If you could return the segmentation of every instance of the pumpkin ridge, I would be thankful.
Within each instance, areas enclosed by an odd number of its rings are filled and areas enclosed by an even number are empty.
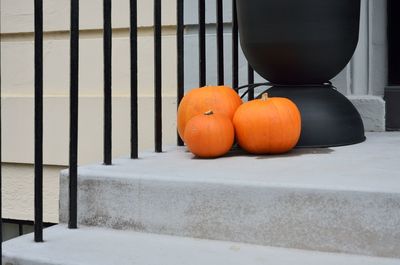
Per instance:
[[[299,116],[299,111],[295,104],[291,101],[287,99],[287,104],[289,104],[290,108],[290,110],[288,109],[286,109],[287,114],[286,114],[291,121],[291,135],[292,135],[298,130],[292,125],[297,122],[298,122]],[[297,114],[295,115],[297,116],[291,115],[290,116],[290,112]],[[301,125],[301,121],[300,119],[300,123]]]
[[[290,110],[288,109],[286,109],[287,115],[290,119],[291,121],[291,136],[294,139],[295,143],[293,147],[296,145],[300,137],[301,127],[301,117],[299,109],[297,107],[294,102],[293,102],[288,99],[286,99],[287,104],[290,106]],[[294,126],[294,124],[297,124],[298,122],[299,126]]]
[[[274,109],[275,113],[273,113],[270,111],[268,112],[269,116],[269,119],[273,121],[272,126],[273,126],[280,131],[279,135],[282,135],[281,126],[278,125],[281,123],[281,122],[279,110],[275,104],[275,100],[271,99],[269,103],[270,104],[270,108]],[[268,145],[269,143],[268,150],[274,149],[277,147],[273,144],[274,136],[271,134],[269,134],[269,138]],[[278,145],[280,145],[280,141],[277,140],[275,141],[278,141]],[[270,116],[272,115],[273,117]]]
[[[285,135],[287,138],[288,132],[282,126],[283,122],[282,120],[282,116],[285,116],[286,119],[288,116],[286,111],[282,111],[282,106],[280,101],[281,99],[273,101],[273,104],[276,110],[279,113],[278,118],[279,116],[279,121],[280,127],[279,125],[280,135]],[[284,137],[280,137],[279,140],[279,148],[280,148],[285,145],[284,141]],[[283,109],[287,110],[286,108]],[[287,125],[286,123],[285,125]]]

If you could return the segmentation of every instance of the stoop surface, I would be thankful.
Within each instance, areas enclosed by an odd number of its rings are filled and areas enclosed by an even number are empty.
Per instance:
[[[69,230],[64,226],[59,225],[44,230],[46,241],[43,243],[34,243],[32,234],[27,235],[5,242],[3,248],[3,265],[161,265],[221,265],[225,264],[236,265],[263,265],[267,264],[280,265],[336,265],[340,264],[353,265],[400,265],[400,259],[392,259],[341,254],[277,248],[238,243],[206,240],[140,233],[128,231],[120,231],[101,228],[82,227],[74,230]]]
[[[196,159],[183,148],[172,148],[162,154],[143,153],[138,160],[119,159],[113,160],[113,166],[94,165],[79,167],[79,204],[78,217],[81,224],[164,234],[231,241],[283,247],[400,258],[400,133],[368,133],[366,143],[350,146],[321,149],[296,149],[288,154],[276,156],[250,156],[235,150],[226,157],[209,160]],[[65,170],[61,176],[60,207],[60,220],[66,223],[68,216],[68,176]]]

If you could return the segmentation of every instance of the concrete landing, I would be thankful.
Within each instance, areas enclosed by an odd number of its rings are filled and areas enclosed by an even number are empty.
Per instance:
[[[113,166],[94,165],[79,167],[79,222],[83,224],[164,234],[241,242],[282,247],[400,258],[400,133],[370,133],[365,143],[351,146],[323,149],[297,149],[286,155],[274,156],[251,156],[237,151],[224,158],[209,160],[196,159],[183,148],[173,148],[162,154],[142,153],[139,160],[116,159]],[[68,216],[68,176],[65,170],[61,178],[60,219],[65,222]]]
[[[205,240],[139,233],[135,232],[83,227],[77,230],[69,230],[62,226],[56,226],[45,230],[46,243],[34,243],[32,234],[5,242],[3,246],[3,265],[109,265],[113,264],[126,265],[217,265],[225,264],[236,265],[263,265],[267,264],[280,265],[294,264],[299,265],[336,265],[340,264],[353,265],[400,265],[400,260],[381,258],[317,252],[277,248],[229,242]]]

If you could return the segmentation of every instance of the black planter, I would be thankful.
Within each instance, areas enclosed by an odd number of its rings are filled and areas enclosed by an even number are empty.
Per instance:
[[[360,0],[236,0],[241,47],[247,59],[254,69],[267,80],[278,85],[270,90],[272,95],[290,98],[298,105],[302,116],[302,135],[298,145],[303,147],[320,146],[335,146],[357,143],[365,140],[363,124],[360,115],[348,99],[336,92],[331,86],[322,86],[335,76],[347,65],[354,53],[358,42],[360,11]]]
[[[339,73],[351,59],[357,45],[359,33],[360,0],[237,0],[237,8],[241,47],[248,61],[259,74],[269,81],[278,84],[321,84],[331,79]]]

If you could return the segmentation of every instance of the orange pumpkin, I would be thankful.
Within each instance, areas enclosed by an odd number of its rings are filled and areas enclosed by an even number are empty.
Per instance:
[[[202,114],[211,109],[216,114],[221,114],[227,116],[231,121],[236,110],[242,103],[242,101],[237,93],[231,88],[224,86],[206,86],[208,87],[197,88],[190,91],[182,100],[178,109],[177,120],[178,132],[182,139],[184,139],[184,133],[187,122],[195,116]]]
[[[236,135],[238,143],[242,148],[250,153],[257,154],[273,154],[284,153],[292,149],[297,143],[299,139],[301,130],[301,118],[300,113],[296,105],[288,99],[284,98],[268,98],[268,94],[264,93],[262,98],[248,102],[239,107],[235,114],[233,121]]]
[[[188,149],[194,154],[199,157],[206,158],[212,158],[221,156],[227,153],[231,148],[234,142],[234,128],[230,119],[225,115],[214,113],[211,110],[205,113],[194,117],[187,123],[184,136]]]

